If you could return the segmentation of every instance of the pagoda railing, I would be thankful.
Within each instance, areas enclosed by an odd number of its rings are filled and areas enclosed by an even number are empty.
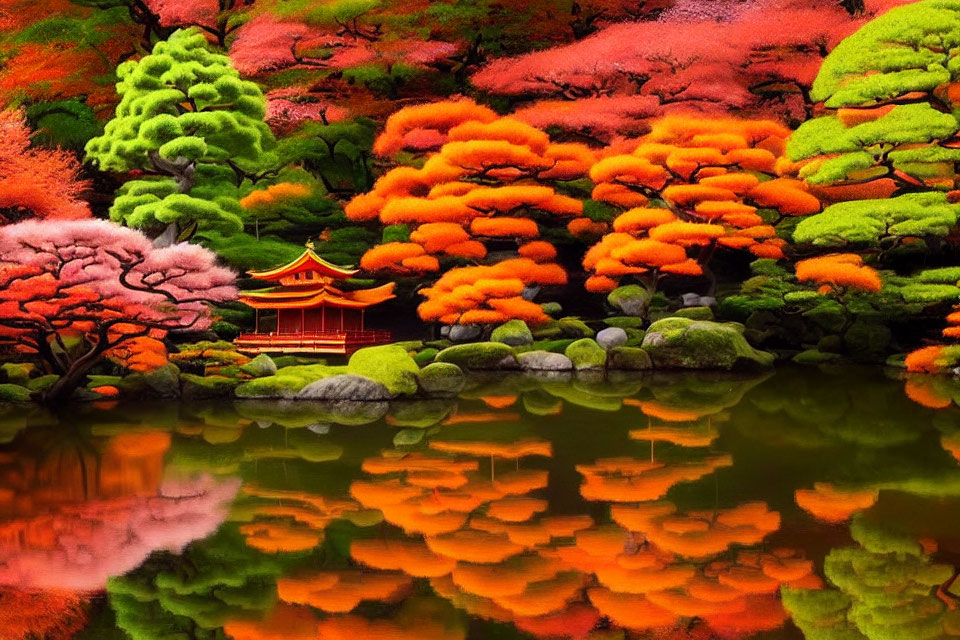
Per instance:
[[[392,335],[389,331],[308,331],[303,332],[279,333],[275,332],[263,333],[248,333],[239,335],[234,342],[239,346],[255,346],[260,347],[273,346],[282,347],[288,349],[297,347],[310,348],[330,344],[354,345],[387,343],[391,341]]]

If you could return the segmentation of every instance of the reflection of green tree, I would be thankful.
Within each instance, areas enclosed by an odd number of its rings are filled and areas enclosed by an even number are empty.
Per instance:
[[[945,591],[955,574],[952,566],[933,562],[918,542],[910,536],[885,529],[858,516],[851,526],[851,533],[860,546],[834,549],[826,557],[824,571],[833,588],[815,591],[783,588],[783,603],[808,640],[850,640],[866,638],[870,640],[920,640],[945,636],[944,622],[958,614],[950,610],[942,599],[951,600]]]
[[[233,526],[227,525],[210,538],[190,545],[179,555],[157,551],[140,567],[124,576],[111,578],[107,586],[111,606],[116,612],[117,624],[136,640],[172,639],[176,638],[203,640],[223,637],[218,630],[226,620],[267,611],[276,601],[276,577],[283,572],[283,563],[247,547],[243,538]]]

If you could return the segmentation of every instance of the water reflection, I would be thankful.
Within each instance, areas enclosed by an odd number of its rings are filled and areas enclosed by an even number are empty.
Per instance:
[[[59,418],[37,409],[0,411],[0,622],[1,638],[359,638],[415,639],[558,638],[584,639],[701,638],[915,639],[960,636],[960,587],[955,586],[960,548],[960,406],[941,400],[950,383],[897,379],[873,370],[787,369],[762,379],[693,375],[604,380],[514,376],[476,380],[457,398],[371,405],[248,401],[229,403],[89,406]]]

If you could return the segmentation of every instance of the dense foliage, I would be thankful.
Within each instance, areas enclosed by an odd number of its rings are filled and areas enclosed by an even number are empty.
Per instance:
[[[553,1],[501,4],[482,2],[218,2],[175,0],[58,0],[44,12],[30,12],[17,0],[0,2],[0,128],[0,219],[12,237],[32,237],[29,247],[60,246],[71,233],[58,219],[109,218],[101,243],[89,239],[90,255],[115,257],[105,243],[124,228],[135,245],[190,254],[197,268],[212,269],[214,257],[236,272],[273,267],[298,256],[307,240],[332,263],[360,265],[368,278],[397,280],[400,294],[393,306],[400,324],[466,325],[476,338],[513,319],[525,322],[538,338],[582,336],[605,317],[634,330],[672,314],[742,322],[750,343],[804,361],[851,359],[875,362],[920,348],[906,363],[916,371],[938,371],[960,362],[960,350],[927,344],[948,319],[942,338],[960,338],[960,259],[955,240],[960,215],[957,56],[960,38],[960,4],[952,0],[849,2],[758,0],[735,5],[680,0],[651,4]],[[186,298],[192,304],[220,303],[206,325],[158,326],[124,347],[102,339],[91,364],[138,370],[161,365],[184,332],[227,339],[250,325],[250,316],[215,292]],[[65,304],[4,255],[3,295],[19,304]],[[53,327],[30,343],[50,375],[64,375],[63,327]],[[69,295],[90,295],[88,286],[65,281]],[[4,355],[24,359],[22,347]]]

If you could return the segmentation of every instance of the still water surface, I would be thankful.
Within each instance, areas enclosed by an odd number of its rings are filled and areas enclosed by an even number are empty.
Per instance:
[[[571,382],[510,377],[476,381],[457,399],[349,406],[264,402],[98,404],[56,416],[37,409],[0,409],[0,639],[87,638],[283,640],[322,639],[450,640],[544,638],[609,639],[806,638],[810,640],[906,640],[960,636],[960,582],[954,587],[960,556],[960,415],[950,381],[903,380],[877,369],[785,369],[757,379],[703,375]]]

